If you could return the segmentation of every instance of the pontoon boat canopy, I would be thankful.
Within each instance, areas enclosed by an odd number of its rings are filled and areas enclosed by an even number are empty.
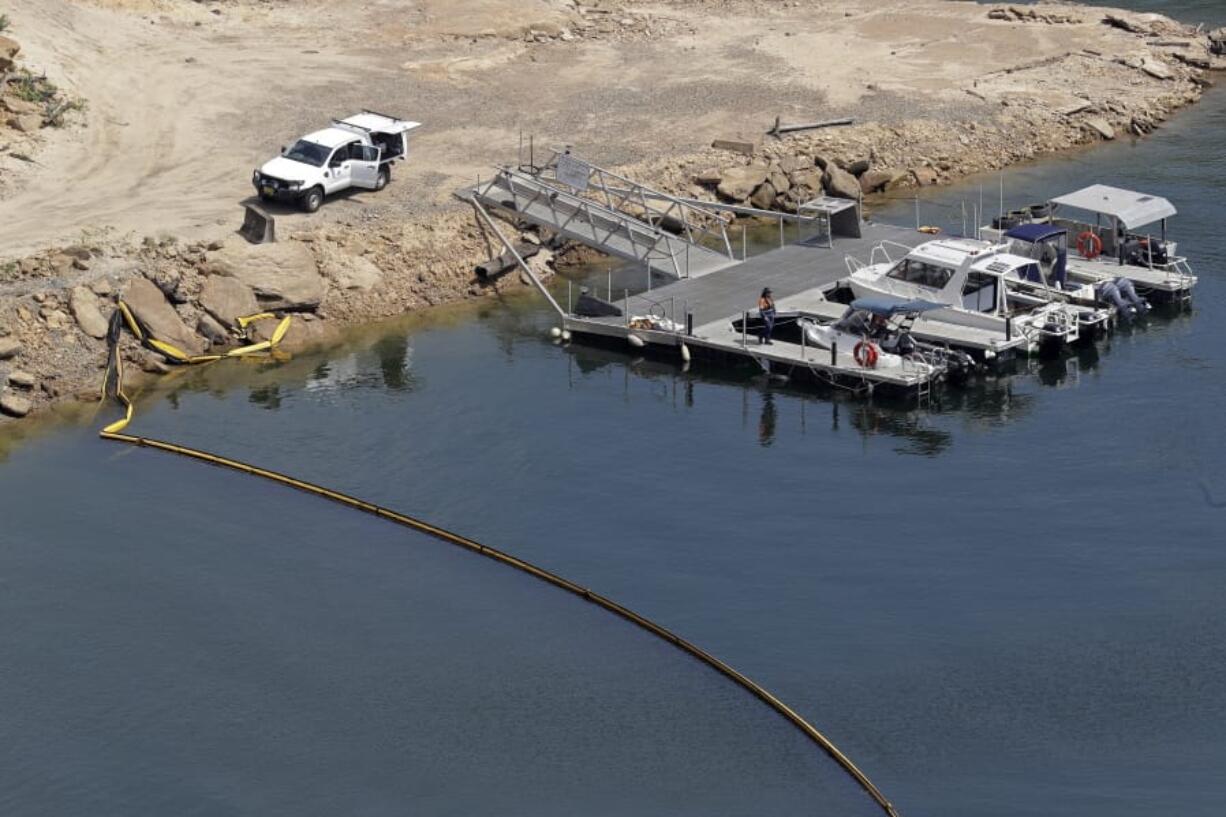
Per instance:
[[[1053,199],[1054,204],[1075,208],[1116,218],[1128,229],[1134,229],[1176,215],[1177,211],[1171,203],[1164,198],[1125,190],[1104,185],[1094,185],[1078,191]]]
[[[1028,223],[1012,228],[1005,233],[1005,237],[1018,239],[1030,243],[1036,243],[1065,234],[1067,229],[1048,224]]]
[[[919,299],[908,300],[886,296],[872,296],[854,300],[851,305],[855,309],[868,311],[874,314],[888,316],[929,311],[946,307],[947,305]]]

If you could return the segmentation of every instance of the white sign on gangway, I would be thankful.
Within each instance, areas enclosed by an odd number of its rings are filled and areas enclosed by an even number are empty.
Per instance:
[[[556,167],[556,176],[557,180],[572,187],[579,192],[588,190],[591,166],[587,163],[569,154],[565,153],[558,156]]]

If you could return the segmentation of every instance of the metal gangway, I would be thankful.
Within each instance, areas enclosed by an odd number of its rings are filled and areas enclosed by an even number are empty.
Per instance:
[[[718,212],[654,190],[584,160],[567,151],[555,150],[545,167],[500,167],[489,180],[479,180],[475,186],[459,191],[457,195],[477,207],[497,209],[563,237],[676,279],[696,278],[737,263],[723,220]]]

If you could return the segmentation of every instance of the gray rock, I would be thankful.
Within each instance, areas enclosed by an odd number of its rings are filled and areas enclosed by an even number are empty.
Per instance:
[[[126,285],[122,293],[122,298],[137,318],[147,326],[154,338],[172,345],[189,354],[199,354],[202,350],[202,342],[183,322],[176,311],[172,308],[156,285],[144,278],[135,278]]]
[[[833,163],[828,163],[822,180],[824,189],[832,196],[856,200],[861,197],[862,193],[858,179],[852,174],[844,170]]]
[[[1173,78],[1174,74],[1166,64],[1152,58],[1146,57],[1141,61],[1141,70],[1153,77],[1162,80],[1169,80]]]
[[[815,198],[823,193],[822,180],[822,173],[814,168],[794,173],[790,177],[791,189],[797,193],[797,199]]]
[[[779,158],[779,166],[781,171],[789,174],[811,170],[814,166],[812,158],[808,156],[798,155],[790,155]]]
[[[755,189],[767,179],[768,171],[766,165],[756,164],[727,168],[721,172],[721,180],[717,189],[721,196],[733,202],[742,202],[748,199]]]
[[[704,186],[717,186],[722,179],[722,173],[716,168],[710,168],[693,175],[693,181]]]
[[[320,305],[325,293],[325,283],[317,268],[314,257],[310,250],[300,242],[279,242],[254,245],[243,242],[228,241],[222,249],[208,254],[204,270],[208,274],[235,278],[251,288],[261,308],[272,310],[314,310]]]
[[[221,324],[233,328],[238,326],[237,318],[254,314],[261,311],[251,287],[234,278],[223,276],[211,276],[204,283],[199,298],[200,306]]]
[[[83,332],[93,338],[101,339],[106,337],[109,323],[100,310],[96,296],[89,288],[80,285],[72,289],[69,299],[69,307],[73,316]]]
[[[197,333],[204,337],[211,345],[226,345],[232,339],[225,327],[210,315],[206,313],[200,316],[196,327]]]
[[[5,414],[18,418],[26,416],[32,409],[31,400],[9,393],[0,396],[0,410]]]
[[[888,189],[898,183],[906,175],[883,169],[873,169],[865,172],[859,179],[861,190],[866,194],[877,193]]]
[[[22,344],[14,338],[10,337],[0,337],[0,360],[11,359],[21,352],[22,348]]]
[[[1115,137],[1115,130],[1106,120],[1100,117],[1090,117],[1085,120],[1084,124],[1099,135],[1103,140],[1113,140]]]
[[[928,167],[919,167],[911,170],[910,172],[914,179],[916,184],[921,187],[935,185],[939,180],[939,176],[935,169]]]
[[[8,376],[8,380],[9,384],[15,387],[25,389],[33,389],[37,383],[35,376],[28,372],[21,370],[13,370]]]
[[[780,170],[770,173],[768,181],[775,189],[778,194],[786,193],[791,187],[791,183],[785,173]]]
[[[859,177],[870,169],[872,163],[867,159],[859,159],[847,163],[844,169],[855,176]]]
[[[757,187],[749,199],[751,205],[759,209],[768,210],[773,206],[777,193],[771,182],[767,181]]]

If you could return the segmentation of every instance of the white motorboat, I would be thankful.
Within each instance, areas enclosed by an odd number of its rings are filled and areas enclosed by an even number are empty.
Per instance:
[[[1019,227],[1036,224],[1065,230],[1077,252],[1067,254],[1064,283],[1071,288],[1088,285],[1100,289],[1103,283],[1118,283],[1119,279],[1127,281],[1146,299],[1158,301],[1181,301],[1189,299],[1197,280],[1186,257],[1179,255],[1177,243],[1168,239],[1168,220],[1177,214],[1176,208],[1165,198],[1103,185],[1095,185],[1052,199],[1047,203],[1017,210],[994,220],[992,226],[981,228],[980,238],[1005,241],[1018,237],[1008,235]],[[1090,214],[1094,219],[1078,218],[1078,214]],[[1156,224],[1158,235],[1151,230]]]
[[[845,281],[857,298],[882,295],[908,300],[925,300],[940,304],[944,308],[926,313],[916,320],[913,332],[916,337],[961,348],[967,345],[960,340],[965,330],[991,335],[994,347],[1018,348],[1028,354],[1056,351],[1081,338],[1080,308],[1013,289],[1008,282],[1042,276],[1038,261],[1007,252],[1004,247],[964,237],[929,241],[913,249],[897,245],[908,252],[898,261],[890,257],[886,241],[874,249],[868,266],[851,257],[847,260],[851,273]]]
[[[854,359],[862,365],[871,364],[874,368],[902,369],[909,365],[923,364],[944,369],[948,375],[956,378],[964,376],[975,368],[975,360],[968,354],[916,340],[911,333],[915,321],[925,313],[945,308],[939,303],[878,296],[854,300],[838,320],[823,319],[815,315],[801,313],[797,322],[807,345],[824,349],[839,349],[852,350]]]

